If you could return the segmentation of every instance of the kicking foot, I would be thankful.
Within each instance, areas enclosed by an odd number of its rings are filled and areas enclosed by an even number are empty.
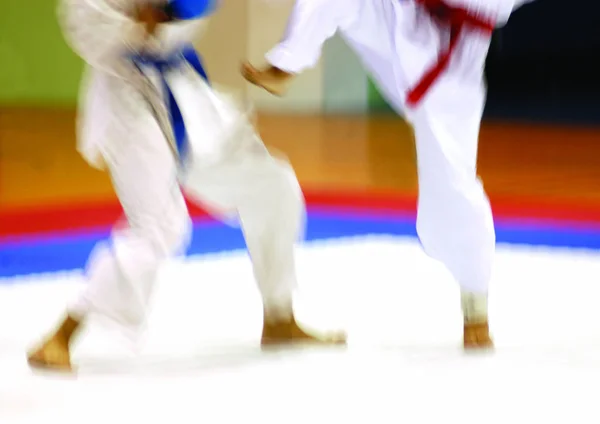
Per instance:
[[[464,323],[464,347],[466,350],[485,349],[492,349],[494,345],[489,333],[489,326],[487,320],[486,322],[476,323]]]
[[[30,367],[36,369],[69,372],[73,371],[71,362],[69,344],[74,333],[79,326],[79,322],[68,316],[61,324],[54,334],[53,334],[40,346],[28,354],[27,360]]]
[[[284,95],[288,88],[289,83],[293,77],[293,75],[277,68],[272,66],[269,66],[261,70],[254,67],[249,63],[247,62],[242,65],[241,72],[243,77],[250,83],[259,87],[274,95],[279,96]]]
[[[302,329],[292,316],[291,320],[271,321],[265,320],[263,327],[262,338],[261,342],[262,346],[269,346],[291,344],[297,343],[302,344],[335,345],[346,345],[346,334],[342,332],[323,334],[312,334]]]

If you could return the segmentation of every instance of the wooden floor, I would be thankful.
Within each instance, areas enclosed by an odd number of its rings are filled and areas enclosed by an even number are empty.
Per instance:
[[[290,158],[304,187],[313,188],[399,191],[406,193],[416,193],[416,175],[411,131],[400,119],[390,116],[260,116],[259,127],[267,145],[282,151]],[[548,197],[600,203],[600,129],[589,129],[498,123],[487,123],[481,132],[480,171],[490,196]],[[74,115],[73,110],[0,109],[0,208],[108,199],[113,195],[107,176],[88,167],[75,150]]]

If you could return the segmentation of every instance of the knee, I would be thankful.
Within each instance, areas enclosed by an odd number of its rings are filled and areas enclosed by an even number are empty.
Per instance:
[[[260,175],[247,190],[253,195],[244,195],[242,201],[238,203],[238,211],[244,226],[252,226],[256,228],[275,228],[298,229],[303,225],[305,214],[305,203],[302,191],[293,169],[286,161],[277,159],[273,160],[270,159],[262,164]]]
[[[291,165],[284,161],[277,160],[272,179],[272,191],[274,199],[289,213],[303,213],[305,210],[305,200],[299,183],[296,175]]]
[[[493,233],[493,224],[492,213],[488,198],[478,177],[459,182],[448,180],[440,181],[436,184],[419,187],[419,197],[417,219],[417,233],[423,244],[431,244],[433,239],[438,239],[444,233],[450,233],[459,237],[474,230],[485,233],[489,228]]]
[[[189,214],[185,213],[178,217],[176,221],[172,222],[168,230],[164,233],[169,234],[165,238],[165,250],[167,254],[172,254],[181,253],[187,249],[191,241],[192,231],[192,222]]]
[[[155,221],[143,231],[154,249],[158,256],[165,258],[185,252],[191,241],[192,223],[189,215],[186,210],[185,213],[170,214]]]
[[[419,208],[425,210],[431,210],[437,216],[451,216],[454,214],[462,215],[461,211],[476,209],[488,203],[487,197],[482,182],[475,173],[466,172],[462,173],[444,173],[439,175],[438,178],[419,178]]]

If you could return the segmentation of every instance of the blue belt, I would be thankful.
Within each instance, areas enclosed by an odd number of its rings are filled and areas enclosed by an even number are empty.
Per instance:
[[[172,92],[165,79],[165,75],[168,70],[178,68],[188,63],[201,76],[208,82],[208,78],[199,56],[192,45],[188,44],[178,51],[171,54],[166,57],[158,57],[146,54],[138,54],[130,57],[137,66],[152,66],[160,73],[161,83],[167,96],[167,106],[178,153],[182,159],[188,146],[187,139],[187,134],[183,117]],[[221,0],[168,0],[167,4],[169,16],[175,20],[195,20],[211,14],[215,11]]]
[[[175,98],[165,78],[166,73],[170,70],[179,68],[187,63],[203,78],[208,82],[209,80],[200,58],[193,46],[191,44],[185,46],[180,50],[165,57],[159,57],[147,54],[139,54],[132,56],[132,59],[137,66],[149,66],[155,68],[159,73],[162,85],[167,96],[166,102],[178,154],[182,158],[186,155],[188,146],[187,133],[183,116]]]

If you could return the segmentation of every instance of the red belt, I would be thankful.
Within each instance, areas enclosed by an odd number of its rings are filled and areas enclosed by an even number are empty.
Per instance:
[[[423,7],[431,17],[442,25],[449,26],[450,30],[450,40],[446,49],[441,51],[436,62],[429,68],[415,85],[415,86],[408,91],[406,100],[407,106],[414,107],[419,103],[428,91],[446,69],[454,52],[461,34],[465,29],[478,30],[491,36],[496,24],[492,21],[479,17],[463,8],[448,5],[444,0],[413,0],[419,5]]]

